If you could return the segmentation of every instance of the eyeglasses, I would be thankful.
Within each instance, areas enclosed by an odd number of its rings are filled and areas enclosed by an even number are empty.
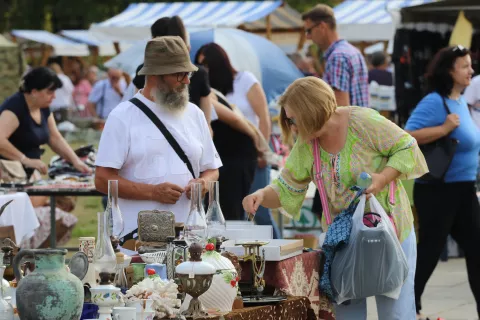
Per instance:
[[[180,82],[184,81],[185,78],[188,77],[189,81],[193,75],[193,72],[177,72],[179,73],[175,73],[176,77],[177,77],[177,81]]]
[[[313,29],[322,23],[320,22],[317,23],[311,27],[307,29],[305,29],[305,33],[308,35],[310,35],[311,34]]]
[[[296,119],[294,118],[287,118],[285,119],[287,123],[289,126],[296,125]]]

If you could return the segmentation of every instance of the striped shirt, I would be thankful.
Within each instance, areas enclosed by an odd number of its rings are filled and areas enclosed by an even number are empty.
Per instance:
[[[338,40],[331,45],[324,53],[325,63],[325,70],[323,78],[332,88],[349,93],[350,101],[350,105],[368,107],[369,105],[368,78],[368,69],[364,58],[359,50],[345,40]]]

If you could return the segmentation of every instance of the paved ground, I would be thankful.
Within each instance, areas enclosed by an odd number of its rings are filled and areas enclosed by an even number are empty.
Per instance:
[[[422,300],[423,304],[423,313],[428,316],[431,320],[437,320],[438,316],[448,320],[477,320],[475,301],[469,287],[464,259],[451,259],[447,262],[440,262],[437,267],[428,284]],[[368,320],[377,320],[375,301],[369,298],[368,305]]]

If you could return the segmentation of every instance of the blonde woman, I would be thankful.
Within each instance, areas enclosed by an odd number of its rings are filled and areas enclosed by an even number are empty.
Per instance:
[[[295,81],[286,91],[279,101],[281,108],[280,122],[284,139],[290,140],[293,132],[298,132],[298,138],[278,179],[268,186],[246,197],[243,201],[244,209],[250,213],[255,213],[260,205],[269,208],[281,207],[298,219],[308,186],[314,175],[314,160],[312,141],[318,141],[322,175],[332,219],[349,205],[356,194],[349,189],[355,185],[357,176],[364,171],[370,173],[373,181],[366,194],[374,194],[388,214],[392,215],[396,226],[398,236],[407,258],[410,270],[399,299],[395,300],[382,296],[376,297],[379,320],[414,320],[416,316],[414,293],[414,278],[416,258],[416,245],[411,208],[407,195],[400,179],[412,179],[421,176],[427,172],[425,160],[414,138],[372,109],[359,107],[337,107],[334,92],[324,81],[314,77],[307,77]],[[337,320],[366,319],[366,299],[358,299],[349,304],[335,306]],[[394,199],[395,206],[388,202],[390,181],[395,183]],[[322,225],[325,231],[328,227],[323,216]]]

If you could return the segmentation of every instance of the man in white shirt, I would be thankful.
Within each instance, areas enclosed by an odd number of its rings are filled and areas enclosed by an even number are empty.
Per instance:
[[[133,236],[137,227],[137,216],[140,211],[154,209],[172,211],[175,215],[176,222],[185,222],[189,213],[191,184],[195,182],[201,182],[206,193],[208,181],[216,181],[218,177],[218,169],[222,164],[212,140],[204,114],[199,108],[189,102],[188,84],[191,73],[198,68],[191,63],[187,47],[181,38],[168,36],[151,39],[145,48],[145,65],[138,73],[146,76],[145,87],[134,96],[136,105],[130,101],[121,102],[110,114],[101,137],[96,163],[95,185],[100,192],[107,193],[108,180],[119,180],[119,205],[124,217],[125,225],[122,235],[125,240]],[[168,130],[187,156],[193,170],[194,177],[186,164],[180,158],[159,129],[138,106],[139,102],[154,113]]]
[[[87,108],[89,109],[91,114],[95,117],[106,119],[112,110],[122,101],[123,95],[126,89],[127,85],[121,71],[117,69],[108,69],[108,78],[96,82],[88,98]]]

